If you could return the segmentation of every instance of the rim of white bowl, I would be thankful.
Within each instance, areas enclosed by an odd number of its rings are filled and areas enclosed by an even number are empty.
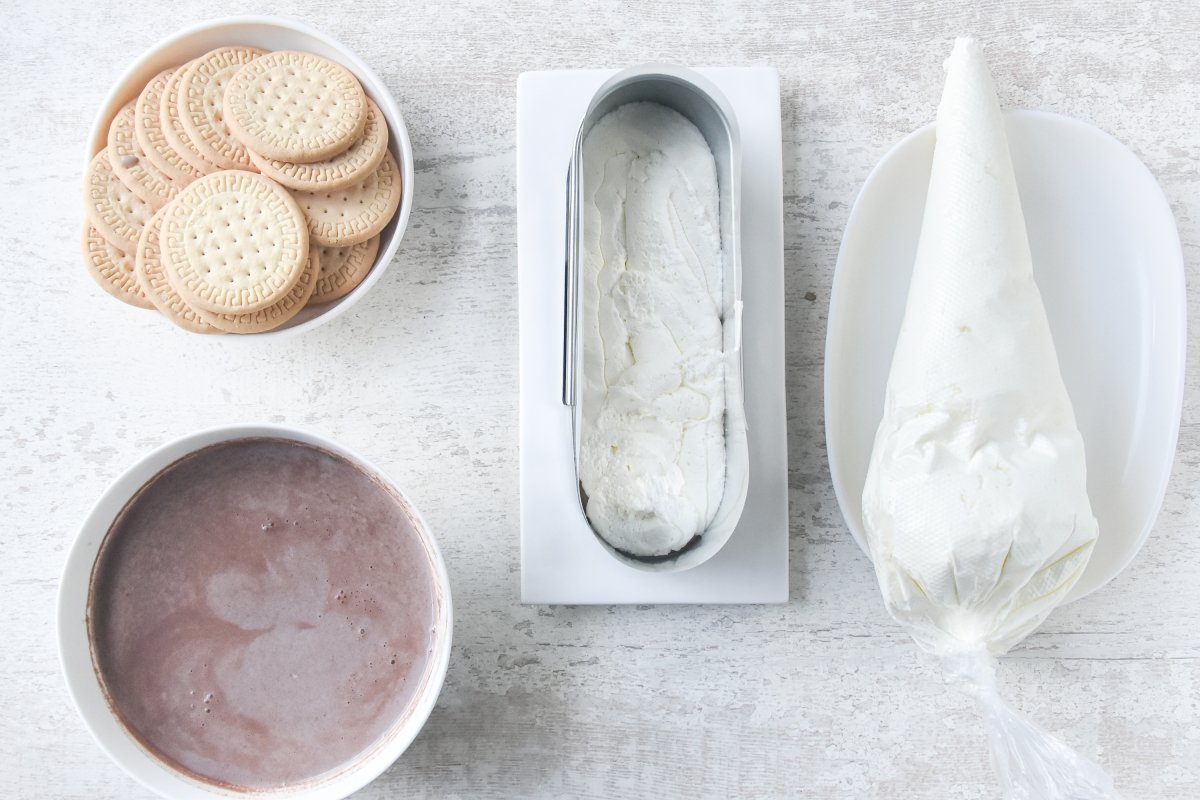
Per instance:
[[[389,127],[389,147],[400,168],[402,191],[400,205],[393,219],[381,234],[380,246],[374,265],[363,281],[345,297],[331,302],[327,308],[308,319],[273,330],[255,334],[208,336],[206,340],[231,341],[259,341],[289,338],[310,331],[339,317],[362,298],[390,267],[407,227],[413,204],[415,167],[411,143],[405,122],[393,95],[378,74],[352,50],[339,41],[299,20],[269,15],[238,15],[207,20],[182,29],[158,41],[127,66],[108,91],[91,125],[84,153],[83,171],[106,142],[108,127],[123,103],[135,98],[142,87],[131,85],[162,52],[199,35],[237,26],[255,26],[273,28],[311,38],[337,53],[340,61],[358,77],[368,95],[380,108]],[[229,44],[239,43],[236,36],[231,36]]]
[[[305,429],[271,423],[239,423],[202,429],[168,441],[137,459],[109,484],[89,510],[69,546],[58,589],[56,605],[56,636],[60,665],[70,698],[93,739],[111,760],[137,782],[161,796],[201,800],[231,797],[268,797],[280,800],[339,800],[373,782],[403,754],[423,728],[440,695],[447,674],[453,638],[453,603],[448,571],[434,535],[418,508],[387,474],[357,452],[328,437]],[[422,692],[380,741],[338,770],[305,783],[276,790],[246,791],[228,789],[201,781],[170,766],[146,750],[126,729],[105,699],[93,664],[87,632],[87,602],[92,566],[111,523],[133,494],[165,467],[192,452],[222,442],[254,437],[281,438],[324,448],[347,459],[378,479],[400,499],[417,524],[418,533],[431,561],[440,602],[437,623],[445,633],[437,638]]]

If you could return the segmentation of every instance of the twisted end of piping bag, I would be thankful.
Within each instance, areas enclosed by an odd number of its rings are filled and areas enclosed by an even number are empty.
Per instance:
[[[982,644],[974,648],[949,653],[942,658],[944,676],[974,697],[986,728],[991,760],[1006,800],[1121,800],[1111,777],[1105,770],[1023,715],[999,695],[996,686],[997,661]]]

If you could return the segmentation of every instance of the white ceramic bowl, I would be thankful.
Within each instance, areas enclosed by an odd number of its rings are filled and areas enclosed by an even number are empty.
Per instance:
[[[305,309],[279,328],[268,332],[244,336],[224,336],[221,340],[279,338],[310,330],[341,315],[364,295],[381,277],[393,258],[406,228],[412,206],[414,166],[411,145],[403,118],[395,101],[382,80],[367,64],[342,44],[303,23],[276,17],[240,16],[205,21],[171,35],[152,47],[128,67],[109,92],[94,121],[87,143],[84,166],[106,145],[109,124],[124,105],[137,97],[150,79],[164,69],[181,64],[219,46],[248,45],[270,50],[293,49],[311,52],[338,62],[354,73],[368,95],[380,108],[389,128],[389,147],[400,168],[402,195],[397,213],[382,233],[375,265],[359,286],[340,300]]]
[[[422,517],[402,493],[381,472],[356,453],[324,437],[298,429],[266,424],[241,424],[200,431],[175,440],[146,455],[126,471],[105,491],[86,517],[68,553],[59,588],[57,623],[59,651],[67,687],[86,725],[102,749],[133,778],[164,797],[191,800],[236,797],[269,797],[278,800],[337,800],[359,790],[387,769],[413,741],[434,707],[447,671],[452,639],[452,607],[449,580],[438,547]],[[87,626],[87,607],[91,572],[102,541],[115,518],[137,490],[169,464],[194,451],[216,443],[247,437],[267,437],[293,440],[324,448],[362,467],[396,492],[410,510],[433,567],[438,601],[436,627],[443,632],[435,641],[432,658],[409,710],[377,744],[339,771],[294,788],[261,792],[234,792],[201,782],[171,768],[145,750],[114,715],[103,692],[92,661]]]

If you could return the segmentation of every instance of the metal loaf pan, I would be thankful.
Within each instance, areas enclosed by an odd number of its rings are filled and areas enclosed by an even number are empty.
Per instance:
[[[566,291],[563,360],[563,401],[572,411],[572,443],[580,513],[602,546],[615,558],[635,569],[657,572],[677,572],[697,566],[714,556],[730,538],[740,518],[746,499],[749,471],[743,387],[741,340],[742,308],[740,234],[741,170],[741,142],[736,119],[728,102],[711,82],[692,70],[675,66],[648,65],[620,71],[599,88],[591,101],[579,129],[567,179]],[[589,344],[583,331],[580,277],[583,261],[582,213],[584,192],[583,142],[594,125],[609,112],[630,102],[654,102],[679,112],[700,130],[714,156],[717,170],[723,262],[723,325],[726,365],[725,396],[726,481],[723,498],[711,525],[684,548],[662,557],[638,557],[615,549],[591,527],[584,510],[585,499],[579,481],[581,414],[576,388],[581,384],[582,353]]]

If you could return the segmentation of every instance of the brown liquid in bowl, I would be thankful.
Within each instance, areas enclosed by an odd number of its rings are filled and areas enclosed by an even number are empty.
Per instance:
[[[346,766],[381,740],[405,714],[428,673],[440,603],[432,563],[406,505],[371,475],[341,457],[315,447],[281,439],[242,439],[210,446],[173,463],[143,486],[117,517],[104,539],[91,576],[88,626],[95,668],[114,711],[143,746],[166,763],[203,781],[232,788],[262,789],[303,783]]]

